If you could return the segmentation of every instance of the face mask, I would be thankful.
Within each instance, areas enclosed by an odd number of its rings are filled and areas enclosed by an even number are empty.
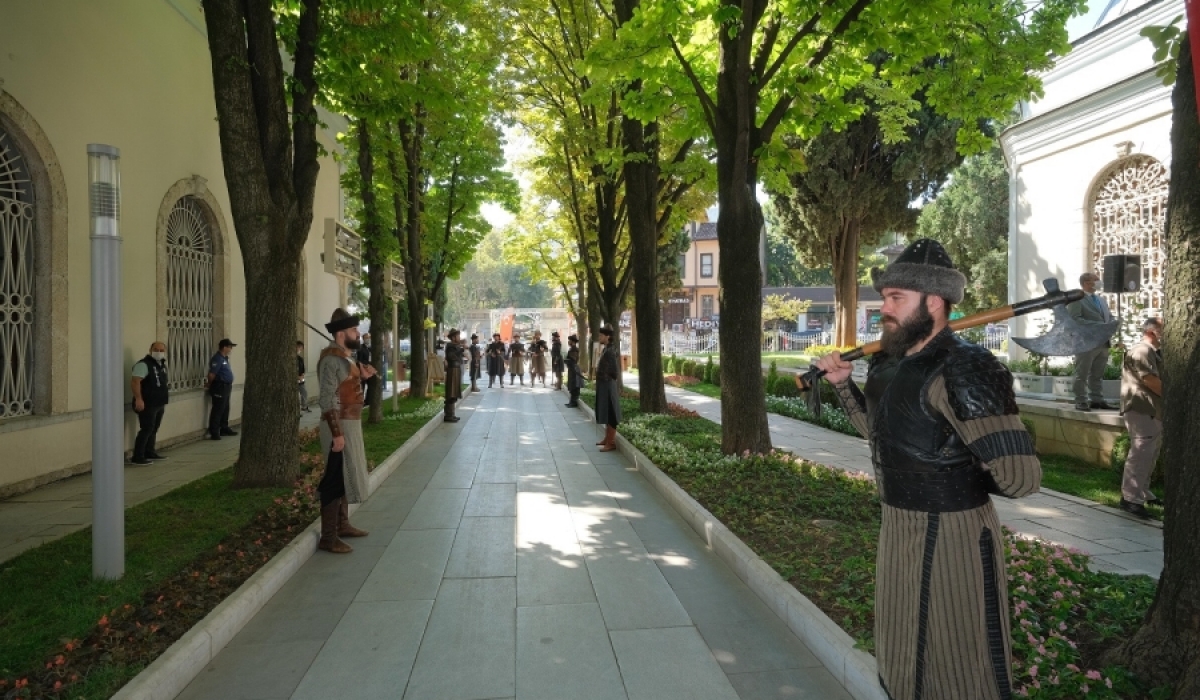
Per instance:
[[[159,362],[165,361],[166,357],[166,352],[152,352],[151,354],[152,358]]]

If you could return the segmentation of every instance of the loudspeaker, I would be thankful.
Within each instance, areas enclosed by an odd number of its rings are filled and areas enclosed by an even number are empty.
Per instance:
[[[1126,293],[1139,291],[1141,286],[1141,255],[1108,255],[1103,258],[1103,271],[1102,275],[1103,291],[1107,293]]]

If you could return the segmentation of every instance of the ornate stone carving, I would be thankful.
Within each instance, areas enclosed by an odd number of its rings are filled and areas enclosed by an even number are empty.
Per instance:
[[[1092,269],[1101,271],[1103,256],[1117,254],[1137,254],[1142,258],[1142,288],[1137,294],[1125,295],[1123,304],[1127,309],[1140,304],[1147,313],[1159,313],[1162,309],[1166,259],[1163,235],[1165,225],[1168,188],[1168,171],[1162,163],[1148,156],[1134,155],[1116,162],[1097,179],[1091,198],[1090,209]],[[1110,295],[1109,302],[1115,309],[1116,299]]]

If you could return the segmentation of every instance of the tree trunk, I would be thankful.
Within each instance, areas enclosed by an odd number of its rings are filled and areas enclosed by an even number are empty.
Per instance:
[[[576,318],[577,338],[580,355],[579,366],[582,371],[590,366],[590,328],[589,321],[590,317],[585,275],[580,275],[577,279],[576,286],[578,314]]]
[[[830,243],[835,300],[835,336],[834,345],[841,347],[853,347],[857,345],[857,331],[859,224],[857,220],[843,221],[841,229],[832,236]]]
[[[762,278],[759,243],[764,223],[762,212],[754,194],[757,181],[755,153],[760,135],[756,125],[757,87],[752,84],[753,29],[761,16],[762,6],[755,5],[754,16],[746,17],[743,28],[733,36],[722,30],[720,34],[721,70],[718,75],[713,134],[716,146],[719,212],[717,226],[719,248],[720,314],[720,350],[722,381],[722,451],[726,454],[770,452],[771,448],[761,364]]]
[[[298,467],[297,423],[300,409],[295,399],[294,320],[299,291],[301,253],[311,227],[313,201],[319,168],[314,99],[318,89],[314,76],[315,52],[319,37],[320,0],[305,0],[301,3],[291,81],[291,103],[289,111],[287,79],[281,61],[275,20],[270,3],[246,3],[235,0],[204,0],[203,5],[209,46],[223,166],[237,238],[242,256],[246,291],[246,377],[242,406],[242,437],[234,477],[235,487],[290,485]]]
[[[1137,634],[1115,653],[1112,660],[1126,666],[1152,687],[1170,683],[1177,699],[1200,697],[1200,537],[1200,461],[1200,404],[1193,398],[1200,390],[1200,322],[1194,300],[1200,286],[1200,124],[1195,95],[1195,81],[1189,43],[1185,36],[1178,59],[1178,72],[1173,94],[1172,152],[1166,245],[1168,269],[1163,348],[1164,423],[1162,460],[1166,468],[1164,536],[1164,566],[1154,602]]]
[[[424,292],[426,287],[421,244],[421,143],[422,137],[419,119],[402,118],[398,123],[398,136],[404,159],[403,174],[394,153],[389,153],[389,165],[392,170],[393,181],[400,185],[393,189],[393,201],[397,224],[397,230],[406,280],[406,298],[410,321],[410,343],[409,396],[425,398],[426,360]]]
[[[369,120],[360,117],[357,126],[358,164],[360,176],[360,196],[363,207],[363,218],[362,233],[365,244],[364,248],[368,269],[368,312],[373,342],[371,361],[377,372],[377,379],[367,383],[368,391],[367,400],[369,408],[368,422],[374,424],[382,421],[382,393],[384,376],[382,358],[382,330],[389,325],[390,315],[384,293],[384,279],[387,262],[383,258],[378,245],[379,237],[383,235],[379,221],[378,203],[375,191],[375,174]]]
[[[627,159],[624,165],[631,251],[631,260],[634,291],[634,323],[637,329],[636,338],[639,378],[640,409],[647,413],[665,413],[667,409],[661,352],[661,310],[658,286],[659,270],[658,265],[657,187],[658,181],[657,150],[651,139],[657,139],[656,124],[643,125],[635,120],[624,118],[623,123],[626,152],[632,155],[643,155],[644,159]]]

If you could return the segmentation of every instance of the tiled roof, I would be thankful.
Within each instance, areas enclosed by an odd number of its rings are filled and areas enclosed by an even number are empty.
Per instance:
[[[717,240],[717,224],[714,222],[690,222],[687,226],[691,240]]]

